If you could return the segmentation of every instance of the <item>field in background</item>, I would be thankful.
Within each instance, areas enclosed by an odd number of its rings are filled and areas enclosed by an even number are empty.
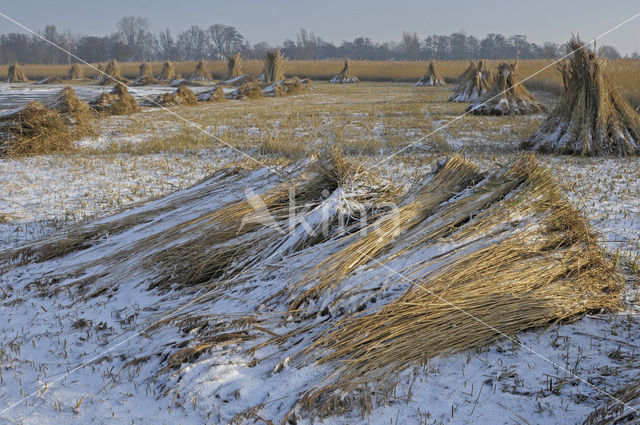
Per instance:
[[[351,61],[353,71],[362,81],[381,81],[414,82],[424,75],[428,61]],[[636,106],[640,105],[640,60],[623,59],[607,61],[606,65],[614,82],[633,102]],[[291,60],[285,62],[285,73],[291,76],[295,75],[318,80],[327,80],[338,74],[344,63],[340,60],[326,61],[307,61]],[[561,76],[554,67],[550,67],[538,74],[525,84],[530,88],[545,90],[559,95],[562,90]],[[35,81],[48,77],[66,77],[69,65],[23,65],[28,78]],[[437,61],[436,66],[438,71],[450,84],[469,66],[469,61]],[[520,60],[519,75],[524,78],[537,72],[553,62],[550,60]],[[226,61],[213,61],[208,63],[208,68],[215,80],[226,78],[227,66]],[[135,78],[138,72],[139,62],[121,62],[120,66],[122,75],[127,78]],[[262,61],[254,60],[243,61],[244,72],[258,76],[262,71]],[[176,72],[187,78],[195,68],[196,62],[174,62]],[[159,74],[163,65],[159,62],[152,62],[151,66],[155,74]],[[0,79],[6,79],[8,66],[3,64],[0,68]],[[94,70],[85,65],[85,76],[90,77],[96,74]],[[490,69],[495,69],[499,61],[487,61]]]

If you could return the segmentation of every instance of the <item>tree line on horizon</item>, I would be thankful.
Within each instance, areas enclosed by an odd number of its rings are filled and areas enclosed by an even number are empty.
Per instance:
[[[220,60],[240,52],[246,58],[261,59],[267,51],[273,48],[280,48],[283,54],[290,59],[313,60],[349,58],[356,60],[456,60],[497,59],[536,59],[557,58],[564,53],[563,45],[553,42],[546,42],[541,45],[528,41],[525,35],[506,36],[492,33],[481,39],[461,31],[448,35],[431,35],[422,39],[414,32],[404,32],[400,41],[376,42],[364,36],[337,45],[303,29],[296,34],[296,40],[288,39],[278,46],[272,46],[265,42],[259,42],[252,46],[236,28],[230,25],[216,24],[203,28],[195,25],[175,35],[168,28],[154,35],[150,30],[150,22],[147,18],[136,16],[126,16],[118,22],[116,31],[107,36],[96,36],[76,34],[70,31],[59,32],[55,25],[47,25],[40,35],[87,62],[104,62],[114,58],[120,61],[147,61],[158,60],[191,61],[202,59]],[[73,56],[58,49],[37,36],[14,32],[0,35],[0,63],[65,64],[76,62]],[[599,50],[602,55],[611,58],[621,58],[618,52],[613,46],[602,46]],[[631,56],[637,58],[639,54],[635,53]]]

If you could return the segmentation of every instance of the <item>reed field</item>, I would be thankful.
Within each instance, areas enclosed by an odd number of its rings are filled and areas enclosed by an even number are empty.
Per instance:
[[[363,81],[416,82],[423,76],[430,61],[361,61],[355,60],[350,62],[353,72]],[[629,59],[607,60],[606,65],[613,81],[626,95],[635,100],[640,99],[640,60]],[[343,67],[343,60],[327,60],[317,61],[287,60],[284,64],[285,75],[320,80],[331,80]],[[547,90],[559,95],[562,90],[562,82],[560,74],[553,66],[533,77],[525,83],[528,88]],[[28,78],[35,81],[48,77],[67,78],[70,65],[34,65],[26,64],[23,68]],[[436,61],[437,70],[448,83],[454,82],[469,65],[469,61]],[[518,70],[521,80],[552,64],[552,60],[520,60]],[[215,79],[225,79],[227,74],[227,61],[212,61],[207,63],[207,68]],[[119,66],[123,77],[134,80],[138,74],[140,62],[120,62]],[[198,62],[174,62],[176,73],[187,79],[195,69]],[[259,60],[243,60],[243,70],[250,75],[259,75],[263,69],[263,62]],[[154,75],[160,74],[163,62],[150,62]],[[1,65],[0,70],[0,80],[7,77],[8,65]],[[500,60],[486,61],[489,69],[495,70]],[[86,77],[92,78],[96,71],[84,65]]]

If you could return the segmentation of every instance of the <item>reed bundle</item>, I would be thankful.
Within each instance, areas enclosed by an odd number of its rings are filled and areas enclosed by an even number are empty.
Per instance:
[[[471,64],[459,78],[457,83],[453,90],[453,93],[449,100],[453,102],[471,102],[483,96],[489,89],[491,82],[491,74],[485,67],[485,62],[481,59],[477,65]]]
[[[16,63],[17,64],[9,65],[7,78],[6,81],[8,83],[18,83],[29,82],[28,78],[20,65]]]
[[[160,105],[165,106],[179,105],[188,106],[197,105],[197,99],[195,95],[191,89],[185,84],[181,84],[175,92],[171,93],[164,93],[157,96],[154,101],[149,103],[150,106],[156,106]]]
[[[271,83],[279,81],[284,80],[283,56],[279,49],[275,50],[271,50],[266,53],[264,60],[264,68],[263,72],[262,77],[263,82],[267,83]]]
[[[198,63],[194,71],[190,77],[188,82],[208,82],[213,80],[211,75],[207,68],[207,64],[205,60],[201,59]]]
[[[209,102],[223,102],[227,100],[223,89],[221,85],[217,85],[214,89],[206,93],[204,93],[198,96],[198,101]]]
[[[77,63],[73,63],[70,68],[68,73],[70,81],[71,80],[80,80],[84,79],[84,69]]]
[[[243,75],[242,64],[242,59],[240,53],[237,53],[233,56],[229,56],[227,59],[227,65],[228,69],[227,76],[227,80],[235,78]]]
[[[13,110],[3,112],[0,116],[0,156],[15,156],[37,154],[44,154],[69,150],[72,146],[73,135],[70,128],[63,120],[58,112],[49,108],[37,101],[33,101]]]
[[[118,62],[113,58],[112,60],[108,62],[104,70],[104,74],[100,74],[100,84],[103,85],[116,84],[116,87],[120,81],[120,83],[127,81],[122,76],[120,70]]]
[[[561,102],[550,114],[537,132],[522,144],[523,149],[530,149],[545,153],[562,154],[575,154],[587,156],[615,155],[620,156],[640,154],[640,116],[612,83],[604,71],[604,63],[595,52],[585,47],[578,38],[572,38],[567,45],[568,53],[574,52],[569,59],[561,64],[560,68],[563,77],[564,89]]]
[[[516,72],[518,62],[510,63],[503,62],[498,65],[498,69],[490,89],[484,95],[473,101],[467,110],[477,115],[525,115],[544,112],[546,111],[546,107],[536,101],[535,97],[519,82]]]
[[[158,76],[158,80],[163,81],[170,81],[176,78],[175,68],[174,67],[171,61],[164,61],[162,69],[160,75]]]
[[[426,74],[414,85],[419,86],[441,86],[445,85],[445,81],[441,76],[437,74],[435,70],[435,66],[432,60],[429,65]]]
[[[330,83],[346,84],[351,83],[356,83],[360,81],[355,75],[351,69],[349,61],[345,59],[344,62],[344,66],[342,70],[335,77],[330,80]]]
[[[90,106],[97,111],[110,115],[124,115],[139,112],[140,108],[136,100],[128,91],[125,85],[121,83],[117,83],[114,87],[112,91],[108,93],[102,93],[97,99],[90,103]]]
[[[51,109],[58,111],[64,123],[70,127],[74,138],[78,138],[94,132],[91,127],[92,113],[88,103],[82,100],[77,97],[74,90],[70,87],[66,87],[46,106]]]
[[[132,86],[136,86],[151,85],[155,84],[158,82],[155,78],[152,71],[151,67],[148,63],[144,62],[139,65],[139,71],[135,81],[132,84]]]

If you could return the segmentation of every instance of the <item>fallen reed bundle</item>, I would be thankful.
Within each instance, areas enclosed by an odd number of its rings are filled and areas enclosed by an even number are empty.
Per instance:
[[[308,79],[303,80],[297,77],[292,77],[294,78],[278,81],[262,89],[263,96],[269,96],[278,97],[297,94],[310,89],[311,85]]]
[[[212,77],[206,66],[207,64],[205,60],[201,59],[198,63],[194,71],[189,79],[189,82],[207,82],[212,81]]]
[[[263,97],[262,89],[258,82],[254,80],[243,84],[238,88],[226,95],[227,98],[236,100],[247,99],[258,99]]]
[[[97,99],[90,103],[90,106],[97,111],[110,115],[124,115],[139,112],[140,108],[134,97],[129,93],[125,85],[121,83],[116,84],[111,92],[102,93]]]
[[[563,76],[564,90],[560,104],[553,110],[537,132],[522,144],[523,149],[530,149],[545,153],[562,154],[574,154],[588,156],[615,155],[620,156],[640,154],[640,116],[613,85],[603,70],[604,64],[595,52],[585,47],[578,38],[573,38],[567,45],[568,53],[574,52],[568,60],[562,64],[560,68]]]
[[[535,97],[520,83],[516,75],[517,61],[513,63],[503,62],[499,64],[497,72],[495,75],[491,88],[482,96],[473,101],[467,110],[477,115],[525,115],[544,112],[546,111],[546,107],[536,101]]]
[[[237,53],[233,56],[229,56],[227,59],[227,66],[228,70],[227,75],[227,80],[229,80],[243,75],[242,66],[242,59],[240,53]]]
[[[471,64],[459,78],[457,83],[453,90],[453,93],[449,100],[453,102],[471,102],[483,96],[488,90],[491,83],[491,74],[485,67],[484,61],[480,60],[477,65]]]
[[[88,103],[82,100],[77,97],[74,90],[70,87],[65,87],[46,107],[57,111],[60,115],[64,123],[70,127],[74,138],[79,138],[93,132],[91,125],[92,113]]]
[[[70,81],[71,80],[83,80],[84,78],[84,69],[77,63],[73,63],[70,68],[68,73]]]
[[[198,101],[209,102],[222,102],[227,100],[222,86],[217,85],[214,89],[208,92],[200,94],[198,97]]]
[[[351,69],[349,61],[345,59],[344,62],[344,66],[342,70],[335,77],[330,80],[330,83],[337,83],[341,84],[350,83],[356,83],[360,81],[355,75]]]
[[[63,82],[62,78],[56,77],[47,77],[37,82],[34,84],[41,85],[58,84],[62,84]]]
[[[103,85],[114,84],[118,85],[119,82],[125,82],[126,80],[121,75],[120,69],[118,63],[115,59],[108,62],[104,70],[104,74],[100,74],[100,84]]]
[[[154,102],[149,102],[149,106],[159,106],[157,105],[166,106],[181,105],[185,106],[197,105],[197,99],[193,91],[185,84],[181,84],[175,92],[171,93],[164,93],[157,96],[154,100]]]
[[[414,85],[419,86],[441,86],[445,85],[445,80],[436,73],[434,63],[432,60],[429,65],[426,74]]]
[[[5,156],[13,156],[54,153],[71,149],[73,137],[70,127],[66,125],[58,112],[49,108],[37,101],[33,101],[14,110],[4,111],[0,116],[0,155]]]
[[[5,82],[12,83],[17,83],[30,82],[20,65],[16,63],[17,64],[9,65],[7,78]]]
[[[133,86],[152,85],[158,82],[155,78],[152,71],[151,66],[145,62],[139,65],[139,72],[135,80],[132,84]]]
[[[640,423],[640,382],[626,386],[613,394],[613,399],[610,399],[603,405],[594,410],[584,422],[583,425],[617,425],[626,424],[631,425]]]
[[[160,75],[158,76],[158,80],[163,81],[170,81],[176,78],[175,68],[174,67],[171,61],[164,61],[162,69]]]

